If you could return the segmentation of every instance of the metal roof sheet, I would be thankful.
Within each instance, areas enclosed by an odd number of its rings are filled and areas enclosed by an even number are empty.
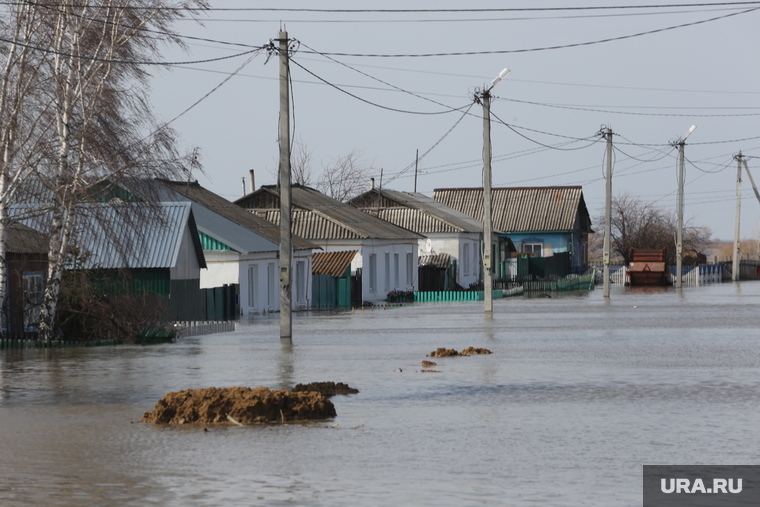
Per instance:
[[[421,234],[432,233],[461,232],[478,233],[483,231],[483,223],[459,211],[420,193],[412,193],[383,189],[373,189],[353,199],[349,203],[358,207],[364,211],[399,226]]]
[[[326,274],[336,278],[343,276],[355,256],[359,252],[355,251],[341,251],[337,252],[318,252],[313,255],[312,266],[312,270],[313,274]]]
[[[448,254],[442,253],[441,254],[429,255],[421,255],[418,262],[419,266],[433,266],[437,268],[442,269],[448,268],[451,264],[452,257]]]
[[[551,187],[497,188],[492,189],[492,215],[494,228],[504,232],[572,231],[579,228],[581,232],[591,232],[591,224],[580,186],[555,186]],[[454,189],[434,189],[434,199],[479,220],[483,219],[483,188],[458,188]]]
[[[278,251],[280,242],[280,231],[278,226],[270,222],[250,213],[240,206],[202,187],[196,182],[189,183],[164,180],[157,181],[166,187],[183,196],[182,200],[190,199],[195,204],[194,208],[199,229],[206,234],[215,238],[243,253],[267,251]],[[294,250],[312,250],[320,247],[305,239],[299,232],[293,231],[292,242]],[[245,232],[245,229],[258,235],[261,239],[253,237]]]
[[[191,233],[196,230],[190,202],[165,202],[152,204],[136,203],[83,203],[76,206],[76,219],[71,245],[89,252],[89,256],[81,261],[76,267],[80,269],[161,268],[171,268],[176,266],[185,232],[189,226]],[[47,213],[24,220],[25,224],[39,230],[49,230],[51,215]],[[205,261],[197,234],[193,234],[193,243],[200,267],[205,268]]]
[[[313,240],[357,238],[362,239],[420,239],[424,236],[369,215],[354,207],[336,200],[311,188],[298,185],[292,187],[293,221],[294,233]],[[263,186],[259,190],[240,199],[236,202],[252,211],[263,212],[269,220],[279,224],[279,208],[256,208],[256,202],[274,202],[270,196],[279,196],[275,186]]]

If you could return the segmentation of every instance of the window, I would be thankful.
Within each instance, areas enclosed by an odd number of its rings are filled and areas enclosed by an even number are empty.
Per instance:
[[[377,265],[376,254],[370,254],[369,259],[369,288],[370,292],[377,292]]]
[[[300,305],[305,305],[306,301],[305,295],[306,291],[306,261],[298,261],[296,264],[296,303]]]
[[[406,260],[407,282],[407,287],[414,287],[414,275],[413,254],[414,253],[410,252],[406,254]]]
[[[275,307],[275,271],[275,263],[268,263],[267,268],[268,292],[268,299],[267,303],[269,308],[271,309]]]
[[[522,243],[522,253],[531,253],[541,258],[543,251],[543,243]]]
[[[384,290],[389,293],[390,290],[390,276],[391,272],[390,253],[386,252],[384,255],[384,282],[385,280]]]
[[[248,306],[255,309],[257,301],[256,292],[258,288],[258,265],[249,265],[248,276]]]
[[[470,244],[466,242],[463,246],[462,263],[463,275],[468,276],[470,273]]]
[[[393,274],[394,289],[396,289],[400,288],[399,279],[400,262],[399,255],[398,253],[394,253],[394,265]]]
[[[44,294],[44,272],[22,272],[23,303],[23,323],[25,331],[33,331],[37,330],[40,322],[41,306]]]

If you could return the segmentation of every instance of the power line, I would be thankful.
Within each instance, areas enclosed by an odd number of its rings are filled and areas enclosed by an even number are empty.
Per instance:
[[[294,59],[290,59],[291,62],[312,76],[326,84],[351,97],[360,101],[379,108],[396,112],[408,114],[423,115],[437,115],[450,113],[456,111],[460,111],[468,106],[467,105],[457,108],[451,108],[443,111],[429,112],[413,111],[400,109],[382,105],[376,103],[363,98],[351,93],[319,76],[306,68]]]
[[[134,65],[174,66],[195,64],[215,62],[244,56],[264,49],[264,47],[260,47],[231,55],[221,57],[199,60],[179,62],[169,62],[149,61],[131,60],[104,58],[92,56],[79,55],[57,51],[53,49],[40,47],[11,40],[0,37],[0,42],[5,42],[9,44],[20,46],[50,54],[74,58],[81,60]]]
[[[551,46],[510,50],[470,51],[439,53],[397,54],[367,54],[334,52],[320,53],[324,55],[337,56],[391,58],[418,58],[429,57],[462,56],[523,53],[554,50],[588,46],[629,39],[694,26],[749,13],[760,9],[760,7],[753,7],[755,8],[745,10],[707,19],[631,34],[591,41]]]

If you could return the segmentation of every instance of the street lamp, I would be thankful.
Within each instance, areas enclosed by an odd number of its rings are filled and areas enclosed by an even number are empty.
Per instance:
[[[491,91],[510,71],[505,67],[492,82],[489,88],[484,88],[482,92],[476,92],[476,99],[480,99],[483,107],[483,130],[484,134],[483,157],[484,162],[483,183],[483,223],[484,227],[483,240],[483,248],[484,292],[485,310],[486,314],[492,314],[493,308],[492,298],[493,294],[491,241],[492,229],[491,176],[491,151],[490,128],[490,107]]]

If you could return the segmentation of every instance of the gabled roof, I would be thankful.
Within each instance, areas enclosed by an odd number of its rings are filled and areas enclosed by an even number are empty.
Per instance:
[[[459,211],[420,193],[412,193],[382,189],[373,189],[353,199],[348,203],[366,212],[397,225],[421,234],[434,233],[454,233],[459,232],[478,233],[483,231],[483,223]]]
[[[182,200],[191,200],[194,204],[199,229],[205,234],[229,246],[233,249],[244,254],[255,252],[274,251],[279,251],[280,237],[280,231],[278,226],[271,222],[254,215],[228,200],[202,187],[196,182],[189,183],[164,180],[157,180],[163,186],[180,195]],[[292,238],[292,245],[295,250],[310,250],[320,248],[294,231]],[[256,236],[247,233],[252,231]]]
[[[357,252],[354,250],[350,251],[328,252],[318,252],[313,255],[312,264],[312,273],[317,275],[326,274],[337,278],[342,277],[350,265]]]
[[[362,239],[420,239],[424,236],[367,214],[354,207],[330,197],[314,189],[299,185],[292,185],[293,229],[298,234],[311,240],[322,240],[351,238]],[[234,202],[251,211],[260,212],[275,223],[279,223],[279,194],[275,185],[262,187],[258,190]]]
[[[81,269],[162,268],[172,268],[177,266],[185,232],[189,227],[194,251],[201,269],[207,267],[200,243],[190,202],[134,203],[83,203],[76,206],[76,221],[70,245],[88,253],[75,267]],[[49,230],[51,217],[50,212],[24,220],[25,224],[40,230]]]
[[[580,186],[555,186],[549,187],[492,188],[492,216],[494,229],[507,233],[530,232],[592,232],[590,218]],[[483,188],[450,188],[434,190],[434,199],[479,220],[483,219]]]

